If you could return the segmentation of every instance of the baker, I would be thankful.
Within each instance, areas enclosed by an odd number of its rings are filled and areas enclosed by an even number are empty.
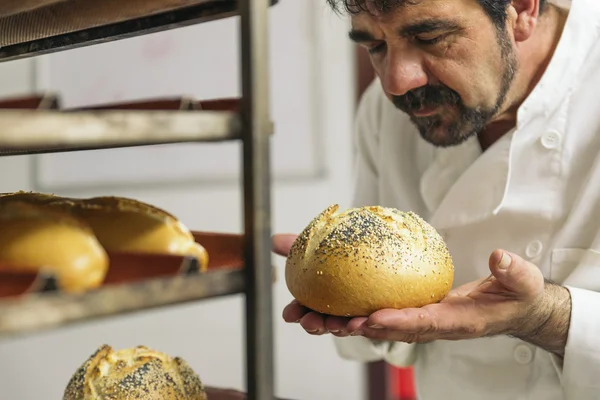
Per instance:
[[[574,0],[568,3],[547,3],[543,0],[327,0],[337,11],[348,13],[352,24],[350,38],[368,49],[377,77],[363,95],[357,112],[355,136],[357,148],[354,206],[379,205],[417,213],[437,229],[446,242],[455,264],[454,292],[446,301],[419,309],[380,310],[367,317],[349,319],[318,314],[293,302],[283,310],[284,319],[315,335],[332,334],[341,357],[365,362],[383,360],[397,366],[414,366],[419,400],[459,399],[464,400],[541,400],[600,399],[600,135],[600,3],[596,0]],[[273,239],[275,253],[287,255],[295,235],[276,235]],[[494,294],[486,293],[479,283],[494,281]]]

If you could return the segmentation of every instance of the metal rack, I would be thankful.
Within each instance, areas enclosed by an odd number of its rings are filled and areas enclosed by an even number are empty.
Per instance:
[[[157,277],[138,283],[125,284],[76,295],[42,291],[20,298],[0,300],[0,338],[85,320],[236,293],[246,293],[246,370],[248,400],[274,400],[274,384],[271,245],[270,161],[269,142],[273,127],[269,117],[268,62],[268,9],[276,0],[32,0],[0,2],[0,61],[8,61],[112,41],[239,15],[241,24],[242,99],[238,111],[71,110],[47,109],[30,110],[4,109],[0,111],[0,155],[13,155],[188,142],[243,140],[244,235],[238,238],[243,268],[218,270],[202,274],[188,265],[184,273],[174,277]],[[37,286],[52,287],[51,279]],[[109,303],[102,299],[119,299]],[[30,284],[40,277],[32,277]]]

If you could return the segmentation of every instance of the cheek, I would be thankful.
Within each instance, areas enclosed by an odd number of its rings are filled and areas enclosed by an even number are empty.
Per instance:
[[[459,94],[463,103],[468,107],[484,106],[488,107],[494,105],[499,88],[501,72],[501,60],[493,59],[467,46],[449,49],[442,56],[429,58],[427,67],[431,76],[432,84],[441,83]]]

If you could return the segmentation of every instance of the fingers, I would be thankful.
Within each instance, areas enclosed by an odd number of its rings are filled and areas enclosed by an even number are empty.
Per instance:
[[[472,306],[456,304],[444,304],[440,303],[424,307],[399,310],[380,310],[371,315],[365,325],[368,328],[375,330],[389,330],[398,335],[422,337],[433,336],[446,339],[476,337],[484,332],[486,325],[479,312]]]
[[[358,336],[364,333],[364,328],[367,323],[369,319],[370,318],[364,317],[356,317],[348,321],[347,326],[347,331],[352,335]]]
[[[544,285],[544,279],[542,274],[538,267],[515,254],[502,250],[496,250],[490,254],[489,263],[490,270],[500,284],[510,291],[525,297],[535,297],[543,291]]]
[[[283,320],[289,323],[298,323],[309,333],[319,335],[327,332],[324,316],[318,313],[314,312],[298,303],[295,299],[283,309]]]
[[[314,312],[298,303],[295,299],[283,309],[283,320],[289,323],[298,323],[309,333],[319,335],[327,332],[324,316],[318,313]]]
[[[309,312],[302,317],[300,324],[307,333],[314,335],[323,335],[329,333],[339,337],[344,337],[349,335],[348,328],[347,330],[348,319],[334,316],[328,316],[315,312]]]
[[[327,330],[332,334],[339,337],[344,337],[349,335],[350,333],[347,326],[350,320],[349,318],[338,317],[332,316],[328,316],[325,320],[325,326]]]
[[[374,313],[370,316],[366,322],[366,327],[373,329],[388,329],[398,331],[405,333],[419,333],[423,334],[437,329],[437,323],[435,320],[425,308],[411,308],[401,310],[387,309],[381,310]]]
[[[301,318],[300,324],[304,330],[310,334],[317,335],[321,335],[327,333],[327,330],[325,326],[325,318],[322,314],[314,312],[309,312]]]
[[[341,317],[331,316],[324,315],[313,311],[303,306],[298,301],[294,300],[283,309],[283,320],[289,323],[299,323],[305,331],[313,335],[322,335],[327,333],[331,333],[336,336],[340,337],[349,336],[347,325],[350,319]]]
[[[292,246],[298,235],[292,234],[278,234],[272,236],[272,249],[275,254],[282,256],[287,257]]]
[[[284,308],[282,315],[284,320],[289,323],[299,323],[302,318],[311,311],[300,304],[295,300],[294,300]]]

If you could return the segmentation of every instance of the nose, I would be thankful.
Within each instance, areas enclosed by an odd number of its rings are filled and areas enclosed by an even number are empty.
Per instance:
[[[381,78],[385,91],[392,95],[399,96],[403,95],[412,90],[426,85],[428,81],[428,77],[423,65],[422,61],[418,55],[411,52],[404,51],[402,52],[389,52],[384,66],[384,70]]]

